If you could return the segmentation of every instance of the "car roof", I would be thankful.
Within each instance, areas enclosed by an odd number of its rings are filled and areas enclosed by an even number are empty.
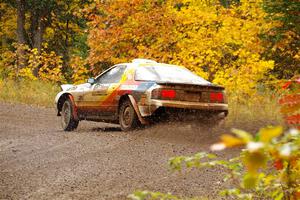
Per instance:
[[[121,65],[125,65],[129,67],[130,68],[147,67],[157,66],[174,67],[186,68],[182,66],[170,64],[163,63],[159,63],[153,60],[145,59],[135,59],[130,63],[124,63],[118,64],[115,66]]]
[[[188,69],[182,66],[175,65],[163,63],[159,63],[153,60],[147,59],[133,59],[131,63],[120,63],[113,66],[103,71],[98,75],[94,78],[96,79],[101,76],[105,73],[113,68],[117,67],[118,66],[127,66],[127,67],[126,71],[131,69],[135,70],[136,68],[143,67],[159,66],[174,67],[178,67],[186,69]]]

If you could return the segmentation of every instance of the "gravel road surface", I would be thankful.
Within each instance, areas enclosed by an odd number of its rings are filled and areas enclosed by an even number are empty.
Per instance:
[[[63,132],[60,127],[60,120],[55,114],[55,110],[25,105],[0,103],[0,199],[126,199],[127,195],[138,189],[145,189],[153,191],[170,192],[176,195],[189,197],[196,196],[207,197],[211,199],[216,199],[219,189],[226,186],[222,181],[222,169],[218,168],[213,169],[191,170],[183,173],[173,172],[169,170],[167,162],[170,157],[178,155],[190,155],[200,151],[207,151],[210,145],[218,140],[220,128],[208,130],[194,125],[181,123],[161,124],[132,132],[121,132],[118,127],[103,123],[81,122],[77,130],[73,132]],[[221,157],[229,157],[237,153],[232,150],[219,153]]]

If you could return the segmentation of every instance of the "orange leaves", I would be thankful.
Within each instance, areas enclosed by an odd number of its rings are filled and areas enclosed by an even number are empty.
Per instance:
[[[129,1],[118,0],[114,1],[99,1],[88,11],[92,17],[89,23],[89,34],[88,43],[90,47],[90,52],[88,63],[102,69],[107,63],[112,64],[129,61],[135,58],[151,58],[160,62],[164,62],[186,66],[197,74],[217,84],[224,85],[229,93],[236,93],[248,96],[253,95],[257,90],[257,85],[269,78],[269,72],[274,66],[274,61],[265,59],[261,56],[265,50],[265,46],[259,38],[262,33],[271,29],[274,24],[265,20],[266,14],[261,6],[262,0],[256,1],[243,1],[237,5],[233,4],[229,9],[220,5],[219,1],[203,1],[193,0],[186,2],[179,8],[175,6],[173,1],[147,1],[141,0]]]
[[[278,160],[275,160],[273,164],[276,169],[278,170],[282,170],[284,166],[283,165],[283,161],[280,159],[276,159]]]
[[[288,124],[300,124],[300,114],[295,114],[297,115],[293,115],[286,117],[286,120]]]
[[[287,94],[284,94],[282,98],[278,101],[281,105],[281,109],[280,110],[283,115],[285,119],[286,123],[299,129],[300,129],[300,80],[299,76],[295,76],[293,79],[286,82],[283,87]]]
[[[92,25],[89,34],[88,44],[91,48],[90,55],[88,61],[91,65],[95,65],[98,63],[115,63],[126,62],[135,58],[152,58],[158,60],[162,60],[169,48],[168,44],[172,36],[171,32],[172,20],[171,16],[167,16],[166,7],[163,6],[164,3],[159,3],[155,1],[142,1],[144,0],[126,1],[118,0],[104,3],[98,2],[96,6],[98,10],[95,11],[97,17],[95,17],[88,23]]]
[[[296,111],[299,111],[300,109],[300,104],[294,104],[290,105],[285,105],[280,108],[282,109],[280,109],[282,114],[287,115],[292,113]]]
[[[283,105],[286,104],[292,105],[295,104],[299,104],[300,102],[300,93],[298,94],[288,94],[283,96],[279,101],[279,103]],[[290,82],[289,86],[291,84]],[[286,86],[285,89],[287,88]]]

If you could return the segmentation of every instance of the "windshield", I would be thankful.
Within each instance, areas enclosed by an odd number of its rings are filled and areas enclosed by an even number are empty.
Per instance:
[[[143,67],[137,68],[137,69],[135,73],[135,80],[140,81],[151,81],[164,82],[185,83],[199,84],[204,85],[211,84],[211,83],[200,77],[188,70],[184,68],[173,66],[145,66],[147,67]]]

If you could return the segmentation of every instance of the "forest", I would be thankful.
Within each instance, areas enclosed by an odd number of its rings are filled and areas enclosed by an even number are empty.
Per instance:
[[[191,0],[135,0],[131,1],[123,0],[108,1],[102,0],[68,0],[64,1],[54,0],[5,0],[0,3],[0,25],[1,29],[0,38],[0,76],[2,80],[9,79],[15,80],[19,79],[40,80],[55,83],[73,82],[78,83],[86,80],[88,76],[96,75],[104,69],[117,63],[130,61],[135,58],[147,58],[162,62],[183,65],[209,81],[225,86],[229,92],[233,91],[251,94],[264,84],[275,85],[281,80],[290,79],[299,73],[300,56],[299,43],[300,21],[299,17],[300,3],[295,0],[255,0],[236,1],[232,0],[209,0],[205,1]]]

